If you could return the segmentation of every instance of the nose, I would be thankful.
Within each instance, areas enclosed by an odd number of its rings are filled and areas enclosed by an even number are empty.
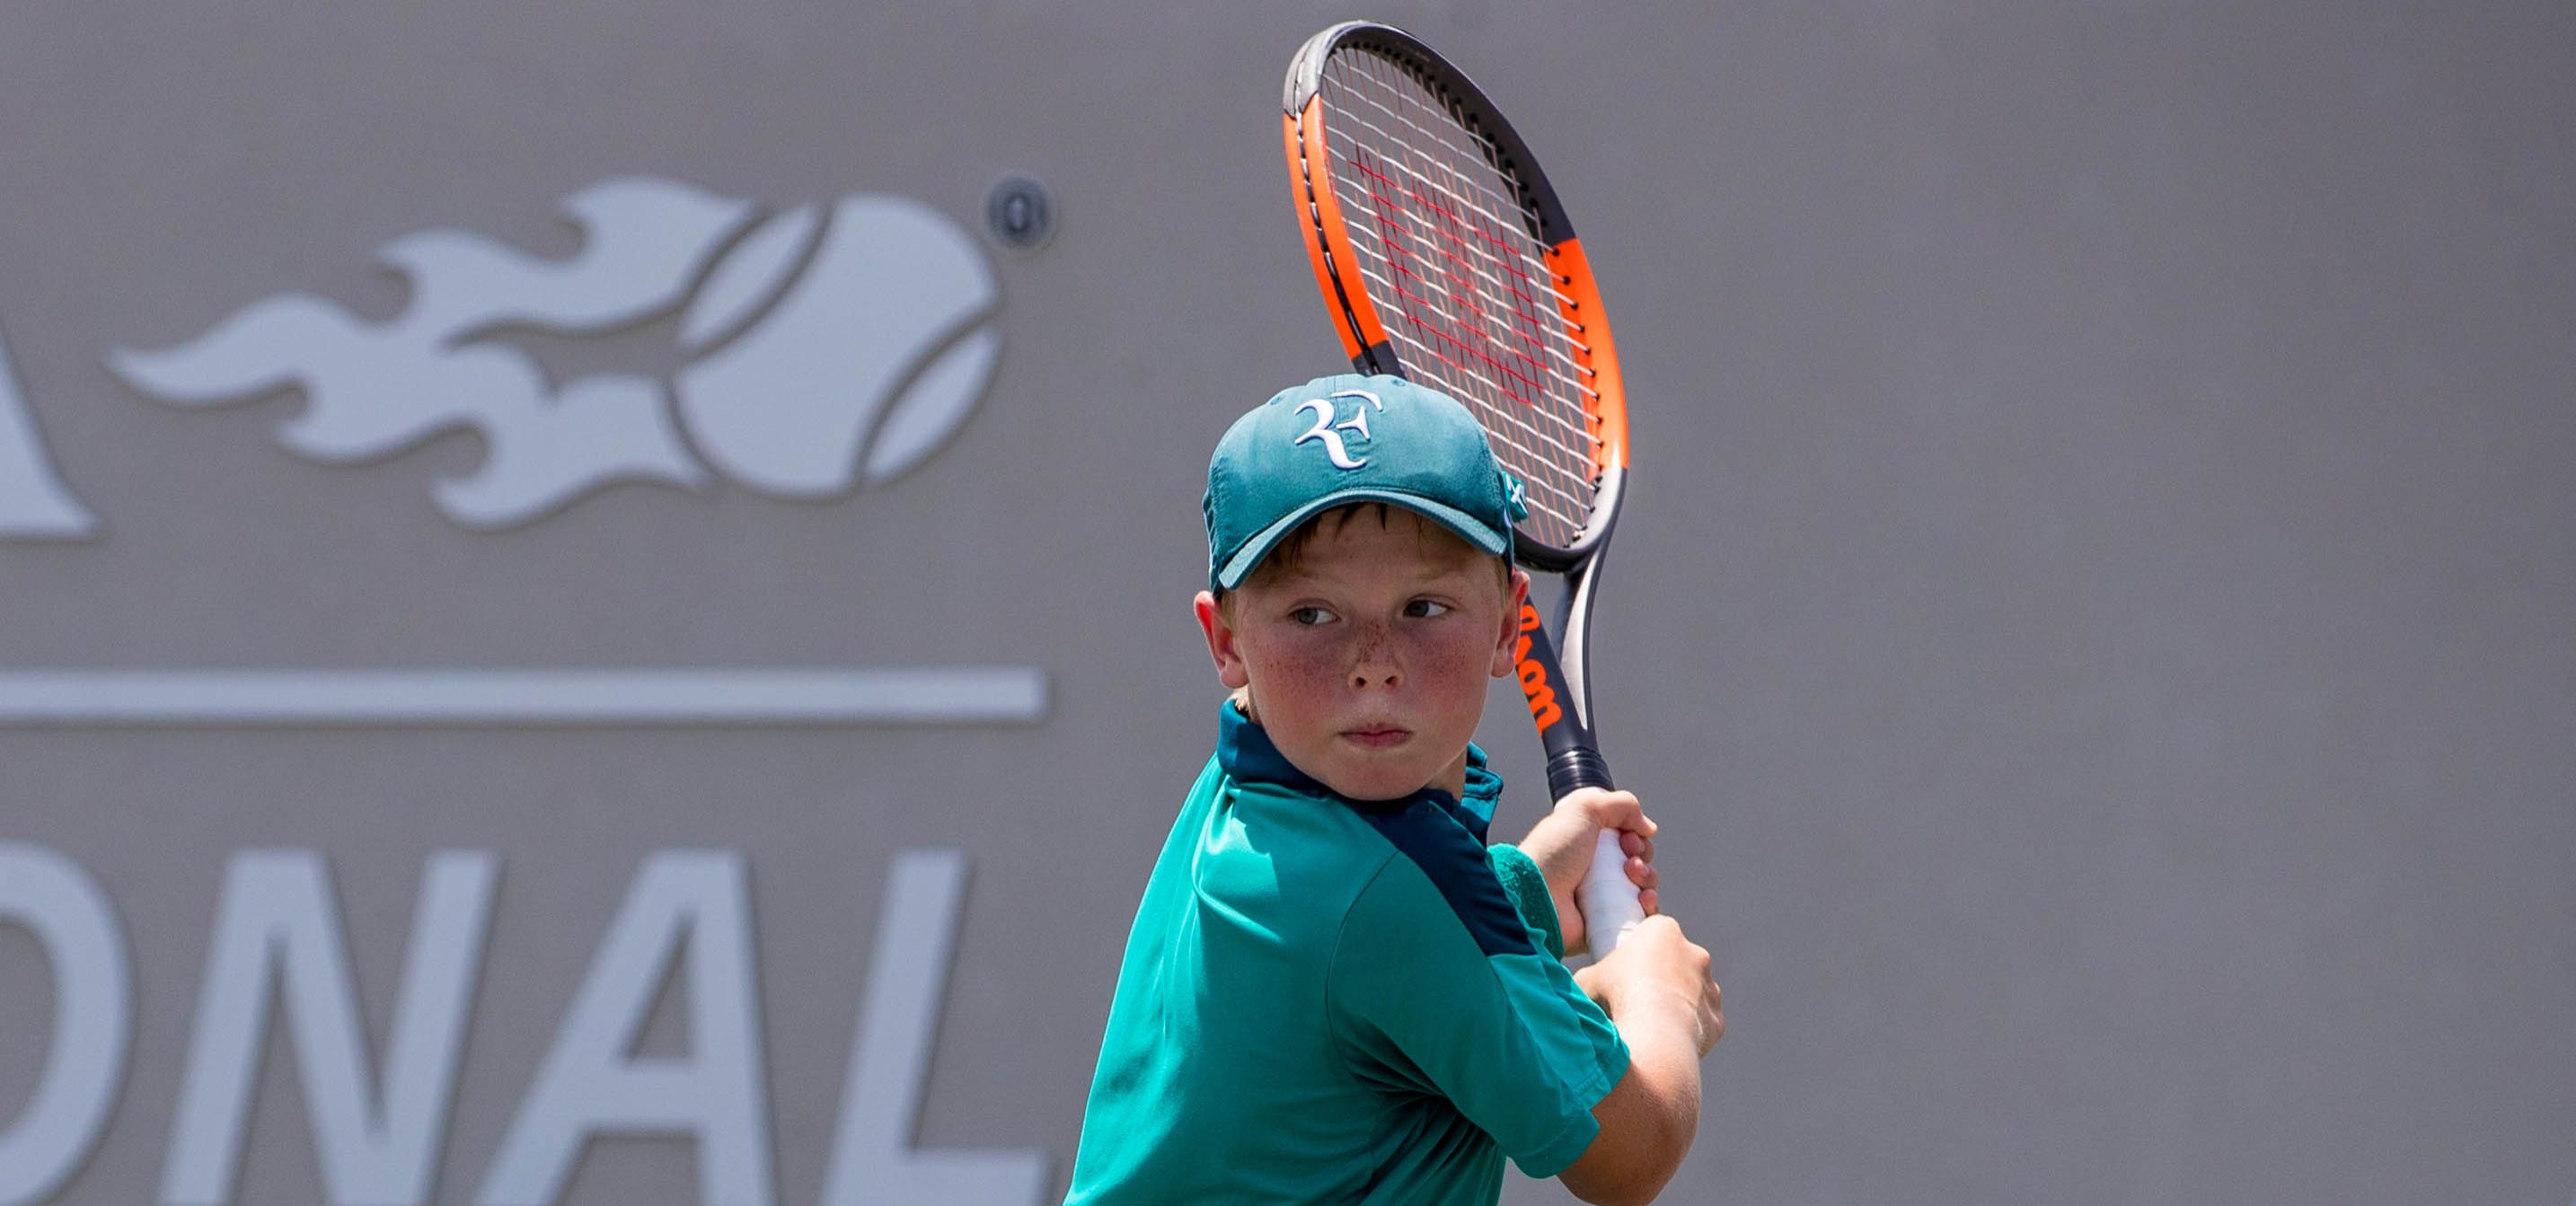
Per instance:
[[[1351,684],[1354,689],[1368,689],[1374,687],[1394,688],[1402,685],[1403,671],[1396,655],[1392,635],[1383,625],[1368,625],[1360,634],[1350,674]]]

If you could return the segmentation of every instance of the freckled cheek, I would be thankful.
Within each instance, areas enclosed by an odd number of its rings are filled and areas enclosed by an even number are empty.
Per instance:
[[[1407,677],[1417,683],[1469,681],[1480,693],[1490,665],[1491,651],[1475,643],[1428,633],[1375,638],[1375,643],[1323,638],[1281,641],[1264,650],[1253,671],[1263,681],[1265,692],[1323,698],[1340,692],[1355,662],[1361,659],[1360,645],[1369,645],[1372,660],[1390,651],[1383,644],[1390,640]]]
[[[1268,650],[1255,669],[1265,688],[1278,694],[1310,698],[1329,697],[1339,685],[1350,660],[1347,653],[1331,642],[1320,640],[1282,642]]]
[[[1406,663],[1417,678],[1427,680],[1469,679],[1480,683],[1485,678],[1491,653],[1467,642],[1418,638],[1407,643]]]
[[[1326,650],[1305,650],[1290,656],[1283,667],[1289,681],[1306,690],[1319,693],[1328,693],[1339,684],[1348,661]]]

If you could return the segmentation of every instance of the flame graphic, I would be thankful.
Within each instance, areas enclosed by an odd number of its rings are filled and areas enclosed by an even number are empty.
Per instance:
[[[193,407],[239,403],[295,385],[310,404],[278,431],[283,445],[314,460],[343,463],[382,457],[449,430],[480,431],[490,452],[474,472],[434,483],[435,500],[457,522],[484,529],[525,522],[611,480],[640,479],[695,486],[708,476],[677,436],[662,383],[642,376],[593,375],[550,390],[536,363],[522,351],[474,336],[507,325],[570,332],[599,332],[676,308],[710,256],[754,215],[755,205],[667,180],[621,176],[587,186],[562,202],[585,235],[581,253],[563,262],[540,259],[472,232],[442,228],[405,235],[382,247],[377,258],[411,281],[412,299],[402,315],[370,325],[324,298],[286,293],[249,304],[189,343],[157,351],[113,350],[109,367],[128,384],[168,404]]]

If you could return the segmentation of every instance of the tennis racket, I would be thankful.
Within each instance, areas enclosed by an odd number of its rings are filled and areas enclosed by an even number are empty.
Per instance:
[[[1466,74],[1403,30],[1373,22],[1348,22],[1325,29],[1304,43],[1290,65],[1284,95],[1284,141],[1295,207],[1321,292],[1354,367],[1429,384],[1466,404],[1481,419],[1500,462],[1522,482],[1528,514],[1516,527],[1516,556],[1525,567],[1564,578],[1552,638],[1535,605],[1524,606],[1516,655],[1521,686],[1546,751],[1552,797],[1613,783],[1591,732],[1586,650],[1599,562],[1618,514],[1628,462],[1624,401],[1613,343],[1586,256],[1549,181],[1518,134]],[[1607,951],[1643,917],[1615,832],[1605,830],[1578,898],[1596,951]]]

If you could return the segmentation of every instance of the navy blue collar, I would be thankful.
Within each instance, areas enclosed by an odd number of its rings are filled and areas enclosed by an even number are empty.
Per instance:
[[[1345,798],[1295,766],[1279,751],[1262,726],[1251,721],[1229,700],[1220,705],[1221,725],[1217,756],[1221,769],[1231,778],[1275,784],[1305,794],[1327,798],[1364,812],[1395,812],[1419,802],[1428,803],[1457,819],[1483,842],[1503,783],[1488,767],[1485,753],[1473,744],[1468,745],[1464,800],[1441,788],[1427,786],[1404,798],[1379,801],[1361,801]]]

